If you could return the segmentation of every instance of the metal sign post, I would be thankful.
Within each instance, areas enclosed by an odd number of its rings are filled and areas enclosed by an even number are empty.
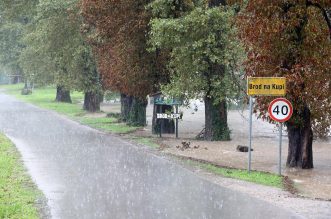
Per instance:
[[[252,144],[252,121],[253,105],[253,100],[252,96],[250,96],[249,103],[249,140],[248,157],[248,170],[250,173],[251,169],[251,156],[252,152],[251,154]]]
[[[279,166],[278,170],[278,174],[281,175],[281,169],[282,157],[281,159],[282,153],[282,123],[279,123],[279,157],[278,168]]]
[[[163,125],[163,120],[161,121],[159,121],[160,127],[160,131],[159,135],[160,133],[160,138],[162,138],[162,133],[163,129],[162,131]],[[162,113],[162,105],[160,105],[160,110]]]
[[[277,98],[270,103],[268,110],[269,115],[272,120],[279,122],[279,151],[278,170],[278,174],[281,175],[281,168],[282,142],[282,128],[283,122],[284,122],[288,121],[291,117],[293,113],[293,107],[292,105],[287,99],[283,98]]]
[[[176,119],[176,138],[178,138],[178,123],[179,125],[178,120],[178,116]],[[179,108],[177,104],[176,107],[176,114],[178,114],[179,109],[178,111]]]
[[[178,124],[179,118],[180,120],[182,116],[183,115],[179,114],[179,105],[182,105],[182,101],[177,99],[169,98],[162,96],[159,97],[154,99],[154,104],[156,105],[160,105],[160,111],[161,113],[157,113],[157,120],[160,120],[159,122],[160,128],[160,134],[159,132],[160,137],[162,137],[162,133],[164,126],[164,119],[174,119],[176,120],[175,129],[176,138],[178,138]],[[162,105],[175,106],[176,110],[176,113],[166,114],[168,113],[162,113],[162,109]]]
[[[252,124],[253,104],[254,106],[253,100],[253,96],[286,96],[286,77],[247,77],[247,94],[249,97],[249,137],[248,160],[248,172],[252,171],[251,170],[252,150]],[[275,111],[283,113],[288,113],[285,108],[279,108]],[[280,143],[279,153],[281,154],[281,141]],[[280,124],[280,134],[281,136],[282,128]],[[281,156],[278,163],[281,164]],[[284,122],[283,120],[278,122]],[[281,140],[282,135],[279,139]],[[269,114],[270,116],[270,111]]]

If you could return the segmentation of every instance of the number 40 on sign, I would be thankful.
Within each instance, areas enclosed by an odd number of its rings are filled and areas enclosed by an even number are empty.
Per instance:
[[[272,120],[282,123],[288,121],[291,117],[293,113],[293,109],[292,105],[287,99],[283,98],[277,98],[270,103],[268,110],[269,115]]]

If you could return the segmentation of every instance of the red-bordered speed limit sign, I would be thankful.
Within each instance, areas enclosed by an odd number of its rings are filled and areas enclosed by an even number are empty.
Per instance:
[[[291,117],[293,113],[293,108],[292,104],[286,99],[284,98],[277,98],[270,103],[268,110],[269,116],[270,116],[272,120],[279,122],[284,122],[288,121]]]

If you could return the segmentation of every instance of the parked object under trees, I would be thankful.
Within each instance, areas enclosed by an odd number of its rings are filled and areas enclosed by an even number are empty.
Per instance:
[[[161,104],[155,104],[157,99],[161,99],[162,98],[162,94],[163,93],[160,92],[150,95],[153,99],[153,108],[152,127],[152,133],[155,134],[159,134],[161,131],[162,130],[162,134],[174,134],[175,132],[175,124],[174,120],[169,120],[167,119],[162,121],[158,119],[157,118],[157,114],[160,113],[166,113],[173,112],[173,105]],[[162,128],[161,127],[162,124]]]
[[[271,77],[269,76],[287,77],[287,93],[286,98],[290,100],[294,107],[293,117],[286,123],[288,132],[289,144],[287,166],[308,169],[313,167],[313,156],[312,152],[313,136],[327,135],[331,122],[330,118],[331,108],[330,72],[331,54],[331,27],[330,16],[326,9],[331,7],[331,2],[326,0],[320,1],[309,0],[305,1],[264,1],[250,0],[242,11],[238,21],[241,31],[241,37],[246,46],[248,53],[246,68],[247,76]],[[260,113],[262,118],[267,118],[266,114],[268,105],[271,99],[266,97],[258,97],[257,102],[257,109]]]

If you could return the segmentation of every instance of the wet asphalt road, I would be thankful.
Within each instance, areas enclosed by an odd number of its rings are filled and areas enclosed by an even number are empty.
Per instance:
[[[5,133],[16,144],[31,175],[48,200],[52,218],[72,219],[76,218],[83,219],[105,218],[114,219],[154,219],[158,218],[181,219],[190,218],[194,219],[215,218],[299,218],[294,213],[284,210],[243,194],[223,188],[202,179],[189,171],[138,148],[131,144],[117,137],[103,134],[64,118],[52,112],[40,109],[29,104],[20,102],[9,96],[0,94],[0,131]]]

